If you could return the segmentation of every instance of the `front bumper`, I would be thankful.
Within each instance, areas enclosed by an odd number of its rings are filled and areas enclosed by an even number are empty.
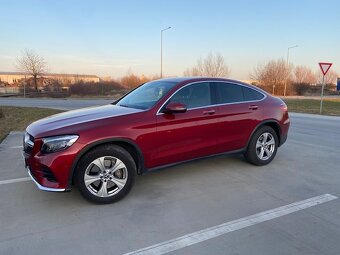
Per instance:
[[[63,188],[53,188],[47,187],[40,185],[37,181],[33,176],[31,172],[29,167],[27,166],[26,168],[30,177],[39,189],[41,190],[53,192],[63,192],[67,190]]]
[[[71,170],[74,162],[79,151],[83,145],[75,143],[69,148],[63,151],[47,154],[43,154],[40,152],[41,144],[40,140],[36,139],[34,142],[34,146],[29,150],[23,151],[23,155],[25,166],[30,176],[35,183],[39,189],[47,191],[54,191],[58,192],[63,191],[70,191],[72,183],[72,179]]]

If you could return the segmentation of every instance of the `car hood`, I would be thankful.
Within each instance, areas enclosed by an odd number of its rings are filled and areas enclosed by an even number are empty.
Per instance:
[[[69,111],[62,113],[50,116],[37,121],[28,126],[26,130],[34,137],[38,137],[48,135],[52,131],[61,129],[67,127],[82,124],[80,123],[85,123],[123,115],[139,112],[143,110],[118,106],[110,104],[104,106],[84,108],[82,109]]]

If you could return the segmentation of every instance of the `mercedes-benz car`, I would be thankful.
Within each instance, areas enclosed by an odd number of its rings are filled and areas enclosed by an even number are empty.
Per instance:
[[[281,100],[254,86],[238,81],[226,79],[197,77],[193,78],[170,78],[148,82],[136,88],[118,100],[108,105],[65,112],[37,121],[28,126],[24,138],[24,152],[25,164],[29,174],[40,189],[48,191],[70,191],[74,183],[85,198],[96,203],[112,203],[124,197],[132,188],[136,175],[141,175],[153,170],[209,156],[227,153],[242,153],[250,163],[260,166],[268,164],[273,160],[279,147],[286,141],[290,123],[286,104]]]

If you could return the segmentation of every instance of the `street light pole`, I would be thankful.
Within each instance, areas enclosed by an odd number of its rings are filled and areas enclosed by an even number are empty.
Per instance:
[[[161,57],[160,55],[161,59],[161,69],[160,76],[162,79],[163,73],[163,62],[162,64],[163,58],[163,32],[172,28],[170,26],[166,28],[161,30]]]
[[[23,93],[24,99],[26,96],[26,84],[27,80],[26,77],[26,73],[25,75],[24,84]]]
[[[287,71],[289,67],[289,55],[290,49],[295,48],[300,46],[296,45],[294,46],[288,47],[287,52],[287,63],[286,61]],[[286,92],[287,86],[288,74],[285,80],[284,92],[284,96],[286,96]]]

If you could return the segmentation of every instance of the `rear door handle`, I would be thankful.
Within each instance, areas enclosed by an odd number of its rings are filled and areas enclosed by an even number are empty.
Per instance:
[[[210,115],[215,114],[215,110],[211,109],[212,110],[207,110],[203,111],[203,114],[206,115]]]
[[[251,110],[257,110],[258,108],[258,106],[256,105],[250,105],[249,108]]]

